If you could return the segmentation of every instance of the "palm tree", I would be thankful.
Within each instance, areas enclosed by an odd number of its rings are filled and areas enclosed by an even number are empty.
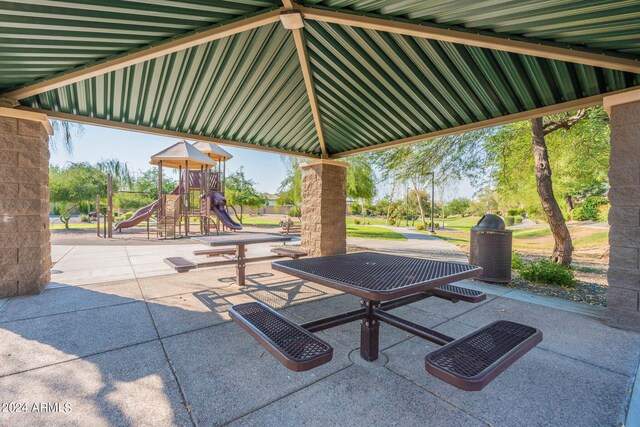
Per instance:
[[[84,132],[84,126],[81,124],[72,122],[56,120],[51,120],[51,124],[54,132],[53,136],[49,139],[50,150],[53,152],[57,152],[58,146],[60,143],[68,154],[72,154],[73,150],[73,137],[80,137]]]
[[[96,167],[102,171],[103,173],[110,174],[115,178],[116,182],[120,184],[124,184],[125,187],[129,188],[132,186],[133,178],[131,171],[129,169],[128,164],[117,159],[109,159],[107,160],[102,160],[96,163]],[[116,185],[116,189],[120,187],[119,185]]]

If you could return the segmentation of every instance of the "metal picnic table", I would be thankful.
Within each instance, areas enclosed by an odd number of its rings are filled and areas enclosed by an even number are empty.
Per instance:
[[[238,286],[245,286],[245,272],[247,263],[265,261],[280,258],[282,257],[276,255],[248,258],[246,256],[246,245],[263,243],[284,242],[291,241],[292,237],[265,233],[247,233],[245,234],[232,233],[225,235],[198,237],[192,238],[193,241],[213,247],[231,246],[235,246],[235,256],[231,259],[224,261],[215,261],[208,263],[198,265],[198,267],[216,266],[223,265],[236,265],[236,282]]]
[[[332,357],[332,347],[312,333],[358,320],[361,320],[360,355],[365,361],[374,361],[378,358],[380,321],[443,346],[425,357],[425,366],[428,372],[453,385],[466,390],[480,390],[511,364],[542,340],[542,333],[535,328],[509,321],[497,321],[483,327],[462,338],[456,339],[389,313],[390,310],[428,298],[435,297],[451,301],[479,302],[486,298],[484,293],[450,284],[460,280],[477,276],[483,271],[481,267],[463,263],[439,261],[371,252],[350,253],[352,254],[272,262],[273,269],[309,281],[345,292],[361,298],[362,308],[298,325],[259,302],[237,305],[230,309],[231,317],[257,339],[259,343],[290,369],[298,371],[307,370],[328,362]]]

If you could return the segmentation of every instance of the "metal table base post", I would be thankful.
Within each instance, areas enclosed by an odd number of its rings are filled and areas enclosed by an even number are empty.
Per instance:
[[[375,310],[379,307],[379,303],[365,300],[364,299],[361,303],[366,310],[366,317],[361,320],[361,334],[360,353],[362,358],[367,361],[370,362],[377,360],[379,352],[379,322],[375,316]]]
[[[245,286],[245,273],[246,263],[245,244],[238,244],[236,248],[236,258],[237,262],[236,267],[236,284],[239,286]]]

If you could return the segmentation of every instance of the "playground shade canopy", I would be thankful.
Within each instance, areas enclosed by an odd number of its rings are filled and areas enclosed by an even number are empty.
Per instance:
[[[176,168],[180,167],[184,168],[188,161],[188,169],[199,169],[203,166],[208,167],[214,166],[216,163],[192,145],[186,141],[182,140],[162,151],[153,155],[150,162],[153,165],[158,165],[161,161],[163,167]]]
[[[199,141],[197,141],[192,145],[211,159],[217,161],[224,161],[233,158],[233,156],[225,150],[216,144]]]
[[[640,86],[640,2],[617,0],[555,0],[539,1],[503,0],[298,0],[226,0],[166,2],[62,1],[0,2],[0,18],[3,22],[0,49],[0,91],[3,104],[43,112],[50,117],[203,141],[315,157],[337,157],[598,104],[604,95]]]

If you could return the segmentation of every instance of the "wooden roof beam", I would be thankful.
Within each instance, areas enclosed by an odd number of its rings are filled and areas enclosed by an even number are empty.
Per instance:
[[[622,94],[632,91],[638,91],[637,87],[633,87],[613,92],[601,94],[557,104],[516,113],[446,129],[413,136],[397,140],[381,143],[371,146],[350,150],[334,154],[329,158],[334,159],[347,157],[353,155],[401,146],[415,143],[435,138],[442,137],[478,130],[485,128],[503,125],[538,117],[556,114],[580,109],[602,104],[604,98]]]
[[[304,23],[301,13],[295,10],[297,4],[290,0],[283,0],[283,4],[286,10],[285,12],[281,13],[280,18],[284,28],[292,31],[298,57],[311,109],[321,151],[323,158],[328,158],[328,153],[325,144],[321,117],[316,97],[314,81],[303,31]]]
[[[18,107],[14,109],[17,112],[31,112],[44,114],[53,119],[73,122],[122,130],[183,139],[189,139],[197,141],[211,142],[216,144],[279,154],[284,154],[293,156],[317,159],[321,157],[313,154],[252,144],[238,141],[228,140],[205,136],[169,130],[102,119],[66,113],[50,110],[30,108],[28,107]]]
[[[640,60],[611,55],[603,53],[562,46],[551,43],[538,43],[504,37],[493,36],[483,33],[431,26],[399,20],[376,17],[364,14],[348,13],[315,8],[296,6],[295,9],[301,12],[305,20],[310,20],[355,27],[421,38],[461,44],[465,45],[539,57],[556,60],[635,73],[640,73]]]

